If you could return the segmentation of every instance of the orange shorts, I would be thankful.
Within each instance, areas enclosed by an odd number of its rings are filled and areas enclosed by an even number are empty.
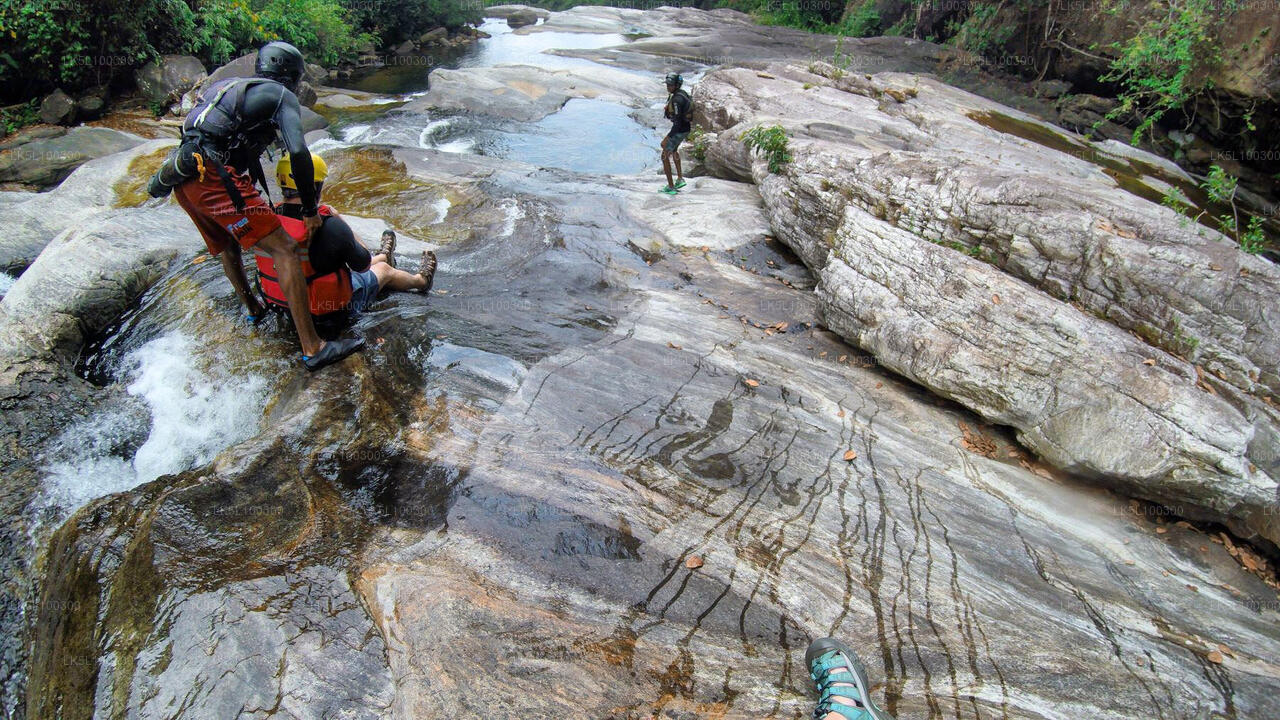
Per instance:
[[[244,200],[244,213],[236,210],[219,175],[212,169],[207,170],[204,179],[191,178],[173,189],[177,201],[190,217],[203,237],[210,254],[218,256],[231,240],[238,242],[242,248],[248,249],[281,225],[274,211],[262,198],[247,173],[238,173],[228,165],[227,170]]]

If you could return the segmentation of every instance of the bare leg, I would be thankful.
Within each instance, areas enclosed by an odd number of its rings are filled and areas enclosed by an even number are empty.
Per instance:
[[[387,255],[380,253],[371,256],[371,265],[382,263],[389,264],[387,260]]]
[[[664,171],[667,181],[667,187],[674,187],[671,171],[670,154],[665,148],[666,141],[664,137],[661,157]]]
[[[264,309],[251,292],[247,278],[244,270],[241,249],[237,243],[229,243],[226,249],[219,255],[224,272],[231,283],[239,299],[251,315],[259,315]]]
[[[304,355],[312,356],[319,352],[324,343],[319,337],[309,310],[310,306],[305,279],[297,253],[297,242],[286,234],[283,228],[278,228],[257,243],[261,248],[270,253],[296,329]]]
[[[670,154],[673,156],[678,180],[683,180],[683,177],[681,163],[681,158],[678,149]],[[670,173],[668,172],[669,183],[670,181]]]
[[[396,291],[423,290],[427,285],[426,278],[419,274],[409,272],[392,267],[384,261],[375,261],[370,268],[378,279],[379,289],[385,288]],[[384,257],[380,255],[376,257]]]

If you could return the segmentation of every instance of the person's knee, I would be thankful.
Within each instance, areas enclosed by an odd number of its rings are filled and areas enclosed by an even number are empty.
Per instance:
[[[282,228],[278,228],[258,241],[256,247],[271,254],[275,258],[285,255],[296,255],[297,244]]]

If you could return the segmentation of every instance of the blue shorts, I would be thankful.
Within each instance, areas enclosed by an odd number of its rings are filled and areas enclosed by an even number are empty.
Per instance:
[[[371,269],[361,272],[351,272],[352,292],[351,300],[348,307],[354,312],[362,312],[370,306],[376,299],[380,289],[377,277]]]

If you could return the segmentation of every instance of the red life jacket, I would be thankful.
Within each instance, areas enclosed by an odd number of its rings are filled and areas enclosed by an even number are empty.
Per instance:
[[[350,302],[353,290],[349,270],[344,267],[329,273],[317,273],[310,263],[305,235],[305,225],[303,221],[285,216],[277,216],[286,233],[297,241],[300,246],[300,262],[307,286],[311,315],[320,316],[345,310]],[[255,246],[254,251],[258,274],[258,282],[261,295],[267,303],[284,308],[289,307],[284,291],[278,280],[271,255]],[[319,207],[321,216],[331,216],[335,213],[327,204]]]

